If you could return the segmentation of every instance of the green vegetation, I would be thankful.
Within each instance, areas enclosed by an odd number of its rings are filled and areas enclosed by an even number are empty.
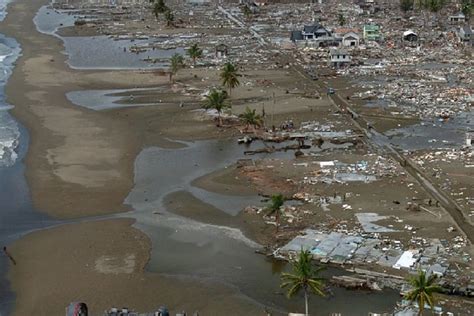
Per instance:
[[[467,19],[469,19],[471,16],[474,9],[473,3],[472,0],[462,0],[461,5],[461,10]]]
[[[312,256],[309,250],[305,250],[301,249],[298,259],[292,262],[292,273],[282,273],[281,277],[282,281],[281,288],[288,288],[287,297],[290,298],[302,290],[304,291],[305,305],[305,314],[309,315],[308,301],[310,292],[311,293],[321,296],[325,296],[324,289],[324,280],[318,274],[324,269],[321,267],[315,267],[312,263]]]
[[[222,84],[229,89],[229,97],[231,94],[232,89],[240,85],[238,78],[241,75],[237,73],[237,69],[236,66],[229,62],[228,62],[223,67],[220,75],[222,80]]]
[[[197,43],[196,43],[192,45],[187,51],[188,54],[193,61],[193,64],[195,67],[196,63],[196,59],[201,58],[203,54],[203,53],[202,49],[199,48]]]
[[[418,304],[419,310],[418,315],[423,315],[425,303],[429,305],[433,311],[434,305],[434,293],[440,292],[441,288],[435,284],[437,277],[433,274],[427,278],[425,271],[420,270],[417,275],[409,279],[409,283],[414,288],[404,296],[406,299],[413,303],[415,300]]]
[[[341,25],[341,27],[345,25],[346,24],[346,20],[343,14],[339,14],[338,17],[338,23],[340,27]]]
[[[164,16],[168,27],[172,26],[174,21],[174,15],[172,11],[168,9],[169,10],[165,11]]]
[[[401,10],[405,13],[409,11],[413,10],[414,6],[414,0],[400,0],[400,6]]]
[[[218,115],[218,126],[222,126],[222,121],[221,114],[224,109],[230,107],[227,101],[228,96],[226,92],[221,90],[213,89],[212,89],[206,97],[206,98],[203,103],[203,108],[208,109],[214,109],[217,111]]]
[[[257,114],[255,109],[253,109],[253,110],[248,107],[247,106],[244,112],[245,113],[240,114],[239,117],[242,123],[246,125],[246,131],[251,125],[254,128],[263,126],[263,119],[261,115]]]
[[[281,209],[284,203],[284,198],[282,194],[278,194],[276,195],[272,195],[270,202],[267,208],[269,212],[268,215],[275,215],[276,225],[276,232],[278,232],[280,224],[280,219],[282,210]]]
[[[164,1],[165,0],[157,0],[154,5],[153,8],[153,12],[157,20],[159,16],[159,15],[168,11],[169,11],[169,9],[166,5]],[[151,0],[150,0],[150,2],[155,2]]]
[[[247,5],[244,5],[241,9],[243,13],[246,18],[246,19],[250,19],[252,15],[252,12]]]
[[[169,76],[170,82],[174,82],[173,78],[181,68],[184,68],[184,60],[182,55],[175,53],[171,58],[170,63],[170,71]]]
[[[417,2],[417,6],[419,9],[429,11],[435,13],[439,12],[445,5],[446,4],[446,0],[418,0]]]

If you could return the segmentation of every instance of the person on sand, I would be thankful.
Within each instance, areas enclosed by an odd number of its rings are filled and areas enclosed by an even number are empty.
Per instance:
[[[5,254],[10,260],[15,266],[16,264],[16,262],[12,256],[8,251],[6,245],[5,247],[4,245],[3,250]]]

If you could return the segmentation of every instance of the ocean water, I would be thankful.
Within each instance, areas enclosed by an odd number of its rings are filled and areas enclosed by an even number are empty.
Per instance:
[[[5,102],[4,88],[14,66],[14,63],[20,54],[21,50],[19,44],[14,39],[6,37],[0,33],[0,167],[10,166],[14,164],[18,156],[16,151],[18,146],[20,134],[18,125],[8,111],[13,107]],[[6,5],[8,4],[8,0],[0,0],[0,22],[6,17]]]

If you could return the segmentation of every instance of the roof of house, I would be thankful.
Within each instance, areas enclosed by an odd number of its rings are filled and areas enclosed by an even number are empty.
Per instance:
[[[359,35],[357,33],[353,32],[349,32],[345,34],[344,33],[343,39],[351,38],[358,39],[359,37]]]
[[[303,32],[308,33],[313,33],[317,32],[317,31],[322,29],[326,31],[326,30],[322,25],[318,23],[319,24],[309,25],[305,25],[303,29]]]
[[[450,17],[461,18],[465,18],[465,15],[461,12],[457,12],[459,13],[450,16]]]
[[[225,44],[221,43],[221,44],[216,45],[216,50],[227,50],[228,48],[229,47]]]
[[[405,37],[409,35],[413,35],[417,36],[417,35],[414,31],[410,30],[408,30],[403,33],[403,37]]]
[[[364,30],[377,31],[380,29],[380,26],[375,24],[367,24],[365,25],[364,26]]]
[[[333,55],[349,55],[348,51],[344,49],[333,48],[331,49],[330,50],[330,54]]]
[[[303,40],[304,39],[301,31],[291,31],[290,36],[290,40],[295,41],[299,40]]]
[[[359,30],[355,28],[335,28],[333,31],[333,33],[342,34],[346,34],[351,32],[356,34],[360,31]]]
[[[464,25],[462,28],[464,32],[464,34],[471,34],[472,36],[472,30],[470,26],[468,25]]]

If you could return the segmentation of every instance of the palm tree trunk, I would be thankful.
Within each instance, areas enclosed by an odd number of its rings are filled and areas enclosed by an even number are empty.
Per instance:
[[[308,316],[309,316],[308,298],[308,295],[306,287],[304,291],[305,299],[305,315]]]
[[[280,224],[280,210],[277,210],[277,213],[275,214],[276,224],[276,233],[278,233]]]

